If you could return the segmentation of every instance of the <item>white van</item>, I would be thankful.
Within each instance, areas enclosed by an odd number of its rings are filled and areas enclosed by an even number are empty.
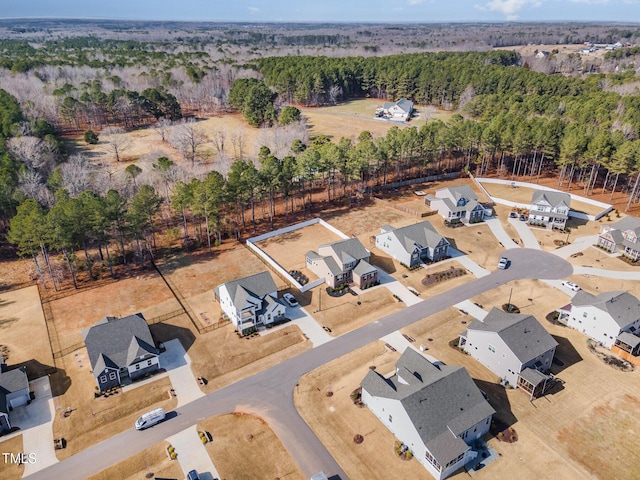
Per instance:
[[[160,422],[165,419],[165,413],[163,408],[158,408],[144,414],[135,421],[135,430],[141,430],[150,427]]]

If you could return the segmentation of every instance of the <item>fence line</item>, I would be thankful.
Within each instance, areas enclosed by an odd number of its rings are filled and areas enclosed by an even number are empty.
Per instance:
[[[420,212],[410,208],[395,204],[391,202],[375,197],[371,197],[373,201],[387,207],[392,208],[417,217],[422,218],[433,215],[437,213],[436,211]]]
[[[371,187],[371,192],[373,192],[390,189],[411,185],[416,184],[423,183],[440,180],[445,180],[453,178],[457,178],[461,172],[458,171],[450,173],[435,175],[408,180],[390,183],[383,185],[379,185]]]

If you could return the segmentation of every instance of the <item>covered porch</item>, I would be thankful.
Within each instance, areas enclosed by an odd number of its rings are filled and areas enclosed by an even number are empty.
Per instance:
[[[629,332],[621,332],[615,340],[614,346],[627,353],[631,355],[636,356],[640,355],[640,337],[637,336]]]
[[[533,368],[528,367],[519,374],[517,386],[529,394],[530,400],[542,396],[545,392],[550,383],[551,377]]]

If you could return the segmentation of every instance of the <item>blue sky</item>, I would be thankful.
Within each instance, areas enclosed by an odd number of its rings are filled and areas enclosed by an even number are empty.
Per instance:
[[[0,18],[31,17],[52,17],[180,20],[268,22],[408,22],[413,23],[491,21],[595,21],[640,22],[640,0],[99,0],[0,0]]]

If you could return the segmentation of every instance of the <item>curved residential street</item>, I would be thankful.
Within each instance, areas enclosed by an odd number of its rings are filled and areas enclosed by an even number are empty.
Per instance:
[[[572,274],[573,268],[567,261],[555,255],[532,249],[511,249],[508,254],[512,264],[508,270],[500,270],[382,318],[250,377],[200,398],[177,409],[176,416],[169,415],[168,420],[146,431],[129,430],[27,477],[32,480],[56,478],[81,479],[112,465],[209,417],[238,410],[253,412],[265,418],[307,477],[322,470],[330,477],[337,475],[343,480],[348,478],[327,450],[300,416],[293,403],[293,392],[298,379],[306,373],[341,356],[415,322],[512,280],[528,278],[549,279],[562,279]]]

